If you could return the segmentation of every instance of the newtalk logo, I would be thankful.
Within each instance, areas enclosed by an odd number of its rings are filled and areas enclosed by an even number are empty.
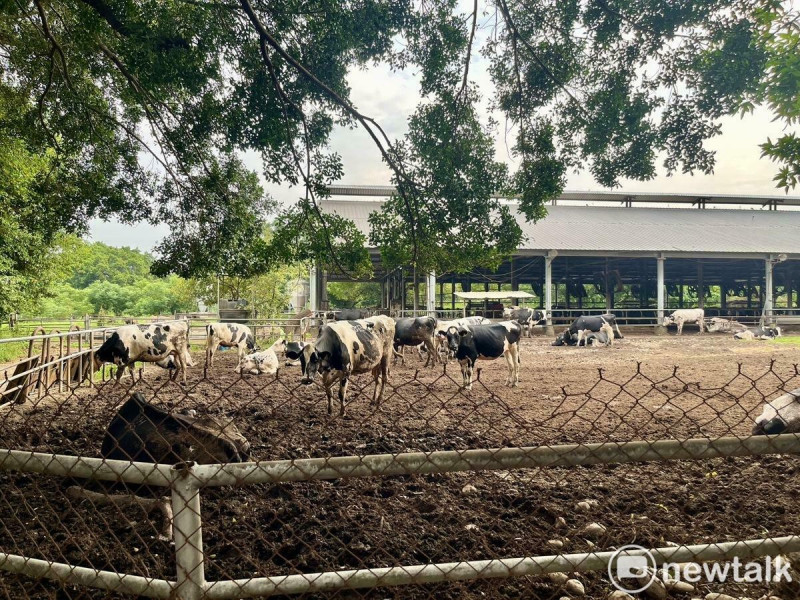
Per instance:
[[[660,576],[663,582],[674,581],[681,581],[693,584],[698,582],[711,583],[733,582],[738,583],[793,582],[789,570],[790,564],[779,557],[766,557],[761,561],[742,562],[737,556],[729,562],[699,563],[694,562],[672,563],[664,563],[659,571],[654,557],[649,550],[637,545],[626,545],[615,551],[608,566],[608,572],[611,582],[618,590],[631,594],[639,593],[651,586],[656,578]]]

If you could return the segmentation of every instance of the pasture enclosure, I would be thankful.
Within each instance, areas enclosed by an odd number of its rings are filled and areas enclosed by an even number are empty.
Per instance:
[[[631,542],[653,550],[657,561],[718,560],[800,552],[800,520],[796,500],[798,435],[751,436],[752,426],[765,401],[800,387],[799,348],[768,343],[735,343],[729,336],[628,337],[608,349],[553,348],[540,337],[523,341],[521,388],[504,388],[505,366],[485,362],[471,393],[461,389],[457,363],[424,370],[413,355],[394,367],[382,406],[370,407],[371,377],[353,379],[347,416],[327,416],[321,387],[299,385],[298,367],[284,367],[275,377],[235,375],[233,352],[221,355],[219,364],[204,373],[198,353],[186,387],[168,380],[167,374],[152,366],[117,385],[99,378],[93,386],[52,383],[23,402],[0,405],[0,552],[0,591],[9,598],[95,598],[137,595],[160,598],[241,598],[294,593],[315,598],[560,598],[584,589],[587,598],[606,598],[612,588],[605,570],[615,548]],[[101,458],[104,433],[122,404],[138,391],[153,406],[186,418],[213,418],[220,429],[233,423],[250,444],[250,462],[191,463],[204,439],[190,439],[185,448],[164,432],[182,463],[158,464]],[[782,583],[697,584],[695,596],[717,591],[756,598],[768,591],[784,599],[798,597],[798,589]],[[153,509],[161,496],[170,496],[172,533],[167,537],[168,513]]]

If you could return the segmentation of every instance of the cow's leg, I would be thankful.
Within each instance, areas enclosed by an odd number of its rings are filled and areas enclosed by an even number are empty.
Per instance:
[[[624,337],[621,333],[620,328],[619,330],[619,326],[615,321],[614,328],[615,326],[614,335],[614,339],[624,339]]]
[[[430,362],[434,366],[439,363],[439,359],[438,352],[435,346],[434,340],[431,338],[427,338],[424,343],[426,349],[428,354],[428,359],[426,362],[425,367],[429,367],[428,366]]]
[[[677,334],[678,336],[682,335],[682,331],[684,323],[682,319],[678,319],[677,321],[676,319],[677,329]]]
[[[176,368],[174,374],[174,379],[177,379],[178,370],[180,370],[183,385],[185,386],[187,382],[186,375],[186,363],[184,355],[182,351],[180,351],[175,354],[174,359],[176,364]]]
[[[115,375],[116,375],[116,380],[115,378],[116,383],[119,383],[128,365],[122,365],[118,367],[118,368]],[[133,374],[131,370],[131,375],[133,380]]]
[[[513,385],[513,380],[514,366],[511,361],[516,361],[512,354],[509,347],[503,354],[507,364],[508,372],[506,383],[509,387]]]
[[[576,347],[580,347],[582,342],[584,338],[585,330],[582,329],[578,331],[577,336],[577,340]]]
[[[513,369],[513,378],[512,387],[517,387],[519,380],[519,343],[514,343],[510,345],[511,356],[512,360],[511,361]]]
[[[349,377],[344,376],[346,377],[342,377],[339,383],[339,391],[338,395],[340,404],[340,416],[345,416],[346,398],[348,385],[349,381]],[[376,392],[377,390],[377,384],[376,386]]]
[[[206,358],[206,362],[208,367],[213,367],[213,359],[218,347],[218,343],[219,342],[215,343],[216,340],[210,340],[207,346]]]
[[[699,334],[702,334],[704,331],[704,320],[705,319],[701,318],[699,319],[698,320]]]

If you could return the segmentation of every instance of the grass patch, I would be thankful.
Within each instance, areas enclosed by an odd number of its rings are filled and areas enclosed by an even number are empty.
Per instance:
[[[790,335],[788,336],[784,336],[777,338],[772,341],[776,344],[783,345],[796,346],[800,346],[800,335]]]

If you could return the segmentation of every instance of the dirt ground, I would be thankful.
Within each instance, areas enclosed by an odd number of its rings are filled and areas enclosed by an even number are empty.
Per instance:
[[[300,385],[298,367],[281,369],[277,378],[235,375],[233,352],[219,352],[219,362],[204,376],[199,353],[185,388],[168,380],[165,372],[149,366],[138,380],[46,395],[28,404],[0,410],[0,447],[98,456],[104,430],[120,402],[132,391],[142,391],[151,401],[177,411],[190,410],[234,421],[253,446],[253,457],[260,460],[569,443],[747,435],[764,400],[800,386],[795,363],[800,363],[800,347],[770,342],[736,342],[729,335],[686,334],[680,338],[628,335],[610,348],[558,348],[544,336],[522,341],[521,386],[507,389],[505,361],[485,362],[471,393],[460,389],[461,375],[457,363],[427,369],[409,352],[404,366],[395,366],[380,409],[369,406],[373,385],[367,376],[352,382],[347,417],[328,416],[321,388]],[[799,534],[797,457],[777,455],[764,457],[357,479],[202,490],[202,503],[207,580],[360,568],[556,554],[552,540],[558,540],[564,553],[606,550],[622,545],[665,546]],[[156,537],[162,526],[159,514],[66,500],[62,490],[70,483],[54,477],[2,473],[0,479],[0,551],[155,577],[174,578],[173,548]],[[559,598],[568,594],[545,578],[519,578],[342,592],[313,597],[361,598]],[[104,598],[108,594],[0,575],[0,596],[11,598]],[[765,585],[699,585],[697,596],[713,591],[757,598],[768,590]],[[578,574],[590,598],[605,599],[612,588],[605,573]],[[583,529],[592,522],[604,525],[605,533],[589,535]],[[582,500],[598,501],[586,511],[575,507]],[[796,590],[784,593],[783,599],[800,597]]]

